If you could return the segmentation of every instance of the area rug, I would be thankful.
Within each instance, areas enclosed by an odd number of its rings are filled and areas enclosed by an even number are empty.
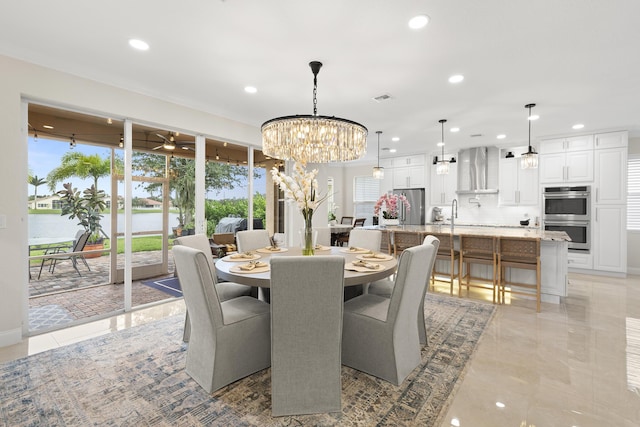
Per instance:
[[[176,316],[49,351],[0,365],[0,425],[15,426],[84,426],[92,425],[127,426],[200,426],[204,425],[245,426],[388,426],[438,426],[441,421],[479,341],[495,310],[494,305],[445,296],[427,295],[425,307],[429,345],[422,351],[422,362],[400,387],[347,367],[342,368],[342,412],[294,417],[271,417],[270,390],[270,369],[263,370],[209,395],[184,372],[186,345],[181,341],[184,316]]]
[[[155,280],[142,281],[142,284],[146,285],[164,292],[172,296],[177,297],[182,297],[183,295],[178,278],[176,277],[167,278]]]

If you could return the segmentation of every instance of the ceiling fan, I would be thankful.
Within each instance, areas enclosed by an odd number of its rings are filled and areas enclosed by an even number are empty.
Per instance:
[[[154,134],[162,140],[162,144],[152,149],[153,150],[157,150],[162,148],[172,151],[179,147],[185,150],[190,150],[195,151],[193,147],[190,147],[184,144],[194,144],[190,141],[176,141],[175,137],[180,135],[179,133],[169,132],[168,136],[158,133]]]

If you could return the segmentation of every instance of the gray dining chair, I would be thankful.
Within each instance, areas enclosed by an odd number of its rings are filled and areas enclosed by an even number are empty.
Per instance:
[[[323,246],[331,246],[331,231],[330,227],[314,227],[314,230],[316,230],[318,234],[317,235],[317,239],[316,243]]]
[[[358,229],[354,229],[350,231],[348,243],[348,247],[355,247],[367,249],[378,252],[380,249],[382,236],[382,232],[378,230]]]
[[[345,365],[383,379],[399,386],[406,378],[421,362],[421,350],[417,322],[420,300],[427,282],[429,264],[435,250],[434,245],[420,245],[404,250],[400,257],[394,286],[390,299],[374,294],[364,294],[345,302],[344,306],[342,360]]]
[[[427,345],[427,337],[425,320],[424,315],[424,301],[432,271],[435,263],[439,246],[439,241],[434,235],[427,235],[424,239],[422,245],[432,245],[435,249],[432,257],[429,263],[429,273],[426,279],[427,283],[423,292],[418,313],[418,328],[421,345]],[[386,298],[390,298],[392,294],[394,283],[394,281],[389,279],[384,279],[371,283],[368,288],[367,292],[369,293],[378,295]]]
[[[233,382],[270,366],[271,361],[270,344],[270,305],[251,297],[244,296],[221,302],[214,287],[214,277],[207,261],[208,253],[182,245],[176,245],[172,250],[186,305],[191,317],[191,335],[188,345],[186,359],[186,371],[206,392],[211,393]]]
[[[272,415],[277,416],[326,412],[341,412],[341,349],[343,302],[344,256],[328,256],[319,257],[297,256],[271,258],[271,383]]]
[[[243,296],[256,296],[255,291],[252,287],[232,282],[217,282],[216,268],[212,256],[207,257],[207,259],[210,270],[211,269],[213,280],[218,297],[221,302]],[[174,239],[174,245],[182,245],[197,249],[206,254],[211,252],[209,240],[204,234],[198,234],[194,235],[184,236]],[[183,341],[188,342],[191,328],[189,312],[187,310],[183,335]]]
[[[266,247],[271,246],[271,239],[267,230],[262,229],[260,230],[248,230],[238,231],[236,234],[237,252],[243,252],[250,251]]]

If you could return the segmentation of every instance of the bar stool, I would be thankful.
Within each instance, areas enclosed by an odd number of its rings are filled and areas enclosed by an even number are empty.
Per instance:
[[[505,292],[511,292],[511,294],[535,295],[536,301],[536,311],[540,313],[541,295],[540,243],[540,238],[500,237],[498,245],[499,247],[498,255],[499,275],[499,289],[503,304]],[[519,283],[512,281],[506,281],[505,268],[535,270],[536,272],[536,284],[531,284]],[[514,289],[511,287],[507,290],[506,285],[516,286],[520,289]]]
[[[422,244],[422,235],[414,231],[393,231],[393,254],[395,257],[399,257],[403,250],[407,249],[411,247],[418,246]]]
[[[392,255],[391,234],[388,230],[381,230],[382,235],[381,239],[380,252]]]
[[[450,295],[453,295],[453,291],[454,279],[458,278],[458,282],[460,282],[460,269],[456,272],[457,261],[460,256],[460,251],[455,250],[453,236],[451,233],[431,233],[431,235],[437,238],[440,242],[436,257],[436,261],[448,261],[450,265],[449,271],[437,271],[436,265],[435,263],[432,269],[431,282],[433,290],[435,283],[435,278],[436,274],[440,276],[445,275],[449,276],[449,280],[441,280],[450,283]]]
[[[460,281],[459,296],[461,296],[463,286],[467,286],[467,297],[469,294],[469,287],[475,287],[493,290],[493,303],[500,302],[500,296],[497,278],[497,267],[496,238],[492,236],[460,236]],[[471,264],[490,265],[492,276],[490,284],[487,279],[477,276],[473,276],[471,272]]]

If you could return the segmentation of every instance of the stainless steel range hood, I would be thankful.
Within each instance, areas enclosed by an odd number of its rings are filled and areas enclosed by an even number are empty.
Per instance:
[[[498,149],[495,147],[476,147],[474,148],[466,149],[459,152],[458,159],[459,164],[458,169],[458,194],[484,194],[497,193]],[[493,173],[490,174],[490,168]]]

